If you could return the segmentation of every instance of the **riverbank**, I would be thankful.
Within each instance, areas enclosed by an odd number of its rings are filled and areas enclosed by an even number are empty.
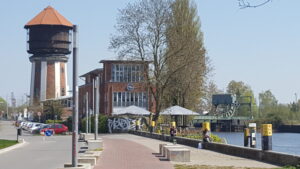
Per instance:
[[[300,155],[300,144],[299,140],[300,138],[300,134],[298,133],[273,133],[272,138],[272,145],[273,151],[286,153],[289,154],[296,155]],[[240,146],[244,146],[244,133],[240,132],[211,132],[214,134],[226,140],[228,144]],[[256,133],[256,147],[261,150],[261,133]]]
[[[276,129],[275,130],[276,132],[291,133],[300,133],[300,125],[281,125]]]

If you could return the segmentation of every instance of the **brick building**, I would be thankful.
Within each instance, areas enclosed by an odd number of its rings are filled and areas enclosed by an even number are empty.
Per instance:
[[[80,77],[85,79],[85,84],[79,87],[79,112],[81,117],[85,116],[87,101],[88,103],[88,108],[91,113],[95,108],[95,97],[96,77],[99,77],[100,109],[100,114],[112,115],[113,112],[119,109],[133,105],[144,108],[148,110],[153,112],[155,110],[155,106],[154,99],[149,88],[145,80],[145,76],[148,72],[149,68],[149,61],[136,61],[114,60],[103,60],[99,62],[103,64],[103,68],[94,70],[87,73],[81,76]]]

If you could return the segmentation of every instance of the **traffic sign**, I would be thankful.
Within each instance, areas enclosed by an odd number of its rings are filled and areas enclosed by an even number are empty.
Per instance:
[[[45,132],[45,136],[52,136],[54,134],[53,131],[54,130],[46,130]]]

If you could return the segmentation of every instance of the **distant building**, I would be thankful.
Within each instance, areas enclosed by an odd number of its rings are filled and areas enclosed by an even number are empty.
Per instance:
[[[103,69],[96,69],[85,74],[80,76],[85,79],[85,84],[79,87],[79,112],[81,116],[85,116],[86,110],[86,97],[88,94],[88,108],[91,113],[95,108],[95,102],[93,103],[94,98],[96,97],[94,88],[95,86],[96,77],[100,77],[100,82],[99,86],[100,92],[100,114],[112,115],[113,111],[115,111],[121,108],[126,107],[133,105],[149,110],[153,112],[155,109],[155,103],[150,90],[147,84],[145,79],[149,69],[149,61],[136,61],[114,60],[103,60],[99,62],[103,64]]]
[[[40,105],[40,102],[50,99],[54,99],[64,97],[68,95],[67,70],[67,64],[68,59],[67,55],[71,53],[70,47],[71,43],[70,35],[74,25],[61,15],[52,7],[49,6],[41,12],[26,24],[24,27],[27,31],[27,44],[28,42],[27,51],[30,54],[32,54],[29,59],[32,64],[31,73],[30,98],[30,102],[31,106],[36,106]]]

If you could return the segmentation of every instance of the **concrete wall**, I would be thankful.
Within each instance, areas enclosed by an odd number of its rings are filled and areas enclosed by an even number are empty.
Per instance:
[[[271,151],[263,151],[259,149],[256,149],[225,144],[215,143],[203,143],[201,148],[205,149],[225,154],[241,157],[245,158],[252,159],[269,163],[283,166],[290,165],[299,165],[300,163],[300,156],[293,155],[282,153]],[[169,141],[171,136],[167,135],[163,135],[145,132],[134,131],[130,131],[131,134],[133,134],[146,137],[160,140]],[[199,143],[201,143],[201,141],[200,140],[184,138],[182,137],[175,137],[178,144],[181,144],[197,148]]]

